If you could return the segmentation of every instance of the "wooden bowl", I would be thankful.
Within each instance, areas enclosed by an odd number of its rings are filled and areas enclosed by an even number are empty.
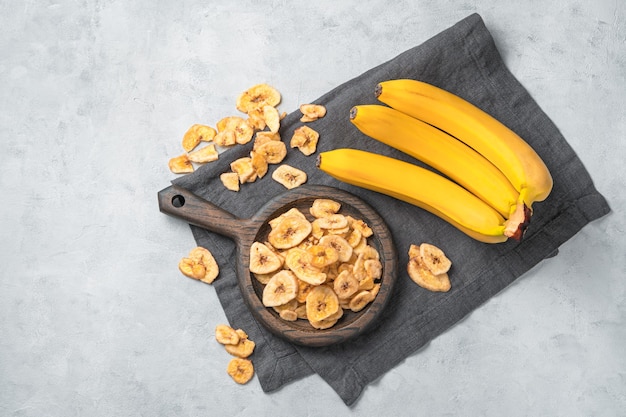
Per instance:
[[[251,219],[240,219],[209,202],[180,187],[171,186],[158,193],[160,211],[185,220],[189,223],[232,238],[237,245],[236,258],[238,283],[244,300],[257,320],[274,334],[299,345],[310,346],[326,346],[346,341],[361,334],[373,325],[382,312],[390,297],[396,279],[397,255],[390,233],[384,221],[376,211],[358,197],[337,188],[318,185],[304,185],[284,193],[269,201]],[[249,266],[251,245],[256,241],[265,242],[270,229],[269,221],[294,207],[309,216],[308,211],[314,200],[319,198],[334,199],[342,204],[340,213],[365,221],[374,233],[368,240],[369,244],[378,250],[383,269],[380,290],[373,302],[359,312],[345,311],[343,317],[331,328],[322,330],[313,328],[307,320],[284,321],[274,309],[265,307],[262,303],[263,285],[250,273]]]

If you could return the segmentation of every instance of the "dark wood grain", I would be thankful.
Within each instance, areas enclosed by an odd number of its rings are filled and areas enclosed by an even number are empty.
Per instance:
[[[211,203],[179,187],[171,186],[158,193],[159,208],[162,212],[211,231],[231,238],[237,243],[237,275],[243,298],[256,319],[273,333],[295,343],[308,346],[325,346],[346,341],[364,332],[376,321],[390,298],[397,274],[397,255],[390,232],[381,216],[365,202],[350,193],[332,187],[316,185],[304,185],[284,193],[269,201],[251,219],[240,219]],[[290,322],[281,319],[273,309],[265,307],[261,302],[263,286],[252,275],[249,270],[250,248],[254,241],[265,241],[270,230],[269,221],[292,208],[298,208],[312,220],[308,210],[316,198],[330,198],[343,203],[340,213],[364,220],[374,232],[368,242],[378,250],[383,268],[380,290],[375,300],[357,314],[348,310],[333,328],[322,330],[315,329],[305,320]],[[179,205],[182,196],[184,203]]]

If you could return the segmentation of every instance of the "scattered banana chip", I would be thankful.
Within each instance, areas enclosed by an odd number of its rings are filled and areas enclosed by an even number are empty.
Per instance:
[[[422,288],[435,292],[446,292],[450,290],[451,285],[447,271],[451,268],[451,262],[439,248],[429,244],[422,244],[420,245],[411,245],[409,252],[409,261],[407,267],[407,271],[411,279]],[[423,245],[428,245],[423,251],[422,248]],[[425,258],[422,253],[426,254]]]
[[[224,347],[226,351],[230,354],[239,358],[246,358],[250,356],[253,352],[255,347],[255,343],[251,340],[246,337],[242,337],[240,334],[240,339],[238,343],[233,345],[234,344],[225,344]]]
[[[419,247],[419,249],[421,260],[425,267],[431,271],[435,275],[443,274],[448,272],[451,266],[451,261],[446,256],[442,250],[432,244],[422,243]]]
[[[257,177],[257,172],[254,166],[250,157],[243,157],[234,161],[230,164],[231,170],[237,174],[238,176],[239,183],[253,182]]]
[[[295,130],[290,142],[291,148],[298,148],[304,155],[308,156],[312,154],[316,151],[319,138],[319,133],[307,126],[301,126]]]
[[[280,116],[276,107],[268,105],[264,105],[262,109],[263,113],[263,118],[267,127],[271,131],[269,132],[275,133],[279,131],[280,125]]]
[[[257,109],[262,109],[264,105],[277,106],[281,100],[281,94],[274,88],[265,83],[261,83],[251,87],[245,91],[237,98],[236,105],[238,110],[244,113],[248,113]]]
[[[200,149],[188,153],[188,159],[192,162],[201,163],[205,163],[212,162],[218,159],[219,157],[218,151],[216,149],[214,144],[210,144]]]
[[[187,131],[184,135],[182,142],[182,146],[185,151],[189,152],[195,148],[202,141],[208,142],[213,140],[217,132],[212,127],[200,124],[193,124]]]
[[[216,279],[219,274],[219,267],[210,251],[202,247],[197,247],[192,249],[187,257],[182,258],[179,263],[179,270],[185,275],[191,278],[210,284]]]
[[[239,175],[234,172],[227,172],[220,175],[220,179],[223,185],[228,189],[232,191],[238,192],[240,190]]]
[[[246,359],[238,358],[232,358],[227,367],[227,372],[237,384],[245,384],[251,380],[254,374],[254,369],[253,364],[250,360]]]
[[[307,174],[303,171],[286,164],[283,164],[276,168],[272,174],[272,179],[284,186],[288,189],[292,189],[298,187],[303,184],[307,181]]]
[[[176,174],[189,173],[194,172],[194,168],[186,153],[170,159],[168,164],[170,171]]]
[[[221,324],[216,326],[215,333],[216,340],[221,344],[226,345],[237,345],[240,340],[239,334],[231,327],[227,325]]]
[[[254,242],[251,247],[250,268],[255,278],[263,285],[262,303],[273,310],[285,321],[307,320],[314,329],[328,329],[335,325],[344,314],[344,310],[361,311],[375,299],[380,289],[380,280],[382,276],[382,266],[378,252],[361,234],[361,230],[370,229],[365,222],[341,214],[341,204],[330,199],[315,199],[308,211],[293,208],[268,221],[270,228],[266,243]],[[345,238],[345,236],[359,235],[359,244],[355,249]],[[272,272],[254,273],[261,264],[271,264]],[[324,228],[317,226],[321,218],[325,221]],[[338,230],[343,230],[342,234],[334,234]]]
[[[271,140],[259,146],[255,151],[264,157],[268,164],[277,164],[283,161],[287,154],[287,150],[286,146],[284,142],[280,141]]]
[[[300,106],[300,110],[303,115],[300,120],[302,122],[311,122],[323,117],[326,115],[326,109],[323,105],[309,104],[304,104]]]

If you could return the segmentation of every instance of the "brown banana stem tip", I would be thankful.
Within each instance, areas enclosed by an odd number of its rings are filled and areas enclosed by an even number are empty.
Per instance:
[[[379,97],[382,93],[382,86],[381,84],[377,84],[375,88],[375,97]]]
[[[516,210],[507,221],[505,230],[504,234],[508,237],[513,239],[517,241],[521,241],[530,223],[530,220],[532,215],[532,211],[526,204],[518,205],[518,208]]]
[[[355,107],[352,107],[350,110],[349,114],[350,120],[354,120],[356,118],[358,111],[359,110]]]
[[[319,168],[321,163],[321,159],[322,155],[320,154],[319,154],[316,159],[316,167]]]

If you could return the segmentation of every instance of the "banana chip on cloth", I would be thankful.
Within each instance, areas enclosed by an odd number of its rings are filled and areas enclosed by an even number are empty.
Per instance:
[[[307,156],[288,143],[303,123],[301,109],[296,109],[281,120],[279,134],[290,150],[281,162],[304,171],[308,184],[323,184],[345,189],[361,198],[383,214],[394,238],[399,258],[398,265],[408,265],[408,248],[415,242],[428,242],[442,249],[455,264],[448,274],[452,285],[448,292],[432,292],[418,286],[409,277],[406,268],[399,268],[395,291],[379,323],[368,332],[339,346],[312,348],[293,345],[273,335],[254,320],[241,298],[232,257],[236,245],[229,239],[196,227],[191,227],[196,243],[212,252],[220,267],[220,278],[212,284],[232,325],[246,330],[257,343],[254,355],[254,370],[264,391],[270,392],[313,373],[319,374],[337,393],[347,405],[354,404],[366,386],[453,325],[544,259],[554,255],[560,246],[590,222],[611,212],[607,202],[597,190],[580,160],[554,124],[505,66],[489,32],[479,14],[473,14],[425,42],[341,85],[311,103],[326,107],[325,116],[306,123],[321,136],[313,155]],[[398,78],[413,78],[436,85],[473,102],[519,134],[538,152],[552,173],[555,186],[551,194],[536,212],[523,240],[488,245],[475,241],[440,219],[421,209],[380,194],[340,183],[317,169],[315,159],[317,153],[343,147],[363,149],[406,160],[407,156],[382,144],[364,138],[348,119],[350,110],[355,104],[376,104],[374,89],[378,82]],[[197,194],[220,204],[224,209],[242,218],[252,216],[271,198],[286,191],[285,186],[270,178],[279,165],[269,165],[268,175],[255,183],[255,187],[242,187],[236,194],[221,185],[220,175],[230,170],[229,162],[249,156],[253,146],[252,142],[229,149],[217,160],[173,181]],[[357,289],[346,276],[339,289],[355,295],[365,291],[359,299],[365,300],[374,289]],[[315,323],[322,328],[331,325],[337,317],[331,314]],[[241,100],[244,107],[255,101],[253,91]]]

